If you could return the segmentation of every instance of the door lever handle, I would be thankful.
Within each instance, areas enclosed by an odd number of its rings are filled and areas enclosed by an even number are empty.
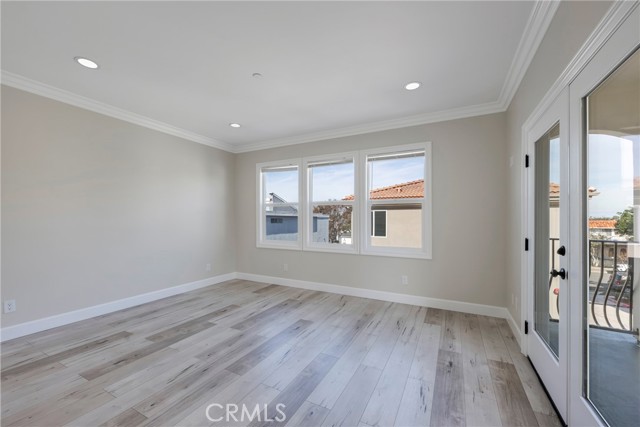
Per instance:
[[[554,277],[554,278],[559,276],[562,280],[566,279],[566,272],[564,268],[562,268],[558,271],[554,269],[550,271],[551,276]]]

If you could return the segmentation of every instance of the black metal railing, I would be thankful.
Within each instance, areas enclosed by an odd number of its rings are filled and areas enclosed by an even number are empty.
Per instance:
[[[638,333],[633,330],[633,290],[634,262],[629,256],[629,242],[595,239],[591,239],[589,243],[590,251],[590,258],[588,274],[589,287],[588,298],[590,315],[590,325],[593,327],[629,333]],[[550,238],[551,258],[551,270],[556,269],[556,250],[559,238]],[[553,292],[556,302],[556,309],[559,313],[558,298],[558,293]],[[551,294],[552,281],[549,280],[549,290]]]

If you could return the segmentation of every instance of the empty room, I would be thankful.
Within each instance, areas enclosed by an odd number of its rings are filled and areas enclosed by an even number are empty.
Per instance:
[[[0,2],[1,235],[0,416],[1,426],[173,426],[254,427],[637,426],[640,414],[640,272],[640,1],[4,1]]]

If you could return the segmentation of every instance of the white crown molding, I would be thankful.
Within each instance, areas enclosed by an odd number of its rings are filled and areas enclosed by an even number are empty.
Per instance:
[[[227,151],[233,151],[234,147],[230,144],[197,134],[193,132],[110,105],[61,89],[3,70],[1,74],[1,83],[5,85],[32,93],[81,108],[148,128],[194,142],[206,145]]]
[[[503,111],[507,110],[539,47],[560,4],[560,1],[554,1],[538,0],[534,5],[530,16],[524,30],[498,99]]]
[[[234,152],[239,153],[300,144],[370,133],[407,127],[440,122],[497,113],[505,111],[498,102],[487,103],[436,112],[417,115],[401,118],[388,120],[331,130],[295,136],[244,144],[236,147]]]

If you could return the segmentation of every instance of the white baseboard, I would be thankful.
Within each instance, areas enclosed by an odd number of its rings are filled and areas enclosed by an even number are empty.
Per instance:
[[[507,319],[511,326],[510,314],[505,307],[494,306],[440,299],[382,291],[338,285],[267,276],[245,273],[237,273],[238,279],[274,284],[298,288],[380,300],[461,312],[482,315]]]
[[[236,273],[229,273],[168,288],[122,299],[98,305],[27,322],[16,325],[3,328],[0,331],[0,342],[20,337],[95,317],[175,295],[202,288],[237,278]]]

